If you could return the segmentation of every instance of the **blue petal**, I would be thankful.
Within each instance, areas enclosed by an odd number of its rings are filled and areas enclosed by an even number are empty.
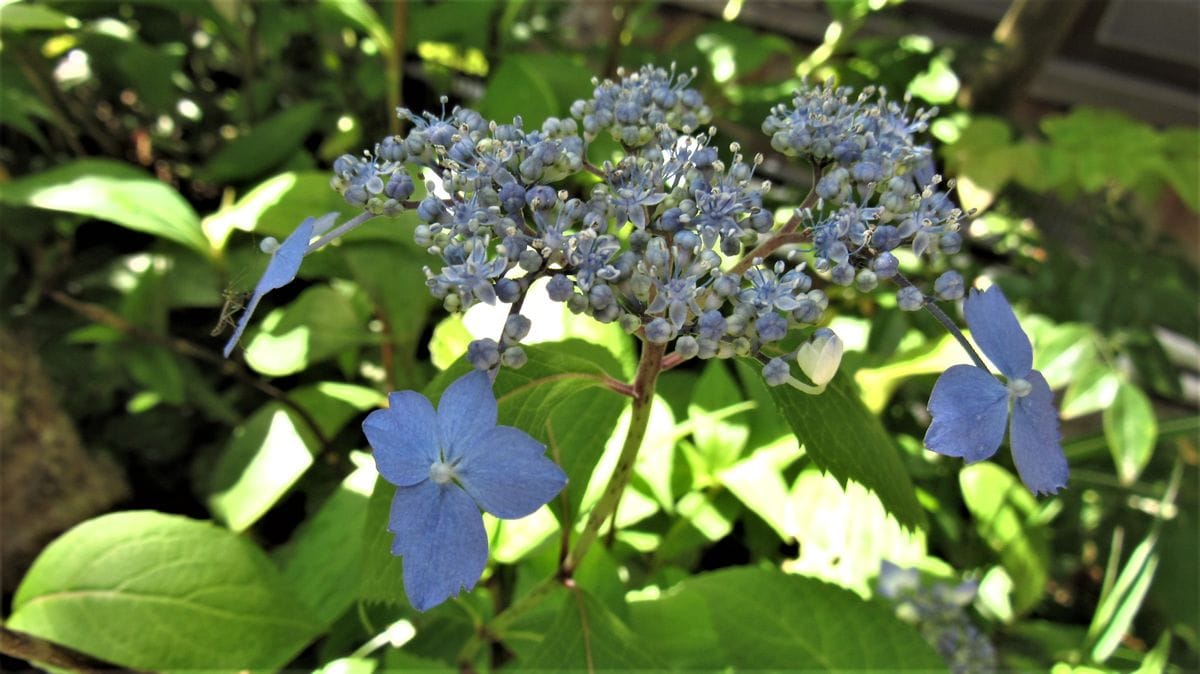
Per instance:
[[[1053,404],[1051,391],[1044,377],[1038,371],[1032,371],[1025,378],[1032,386],[1032,391],[1026,396],[1015,400],[1010,429],[1010,442],[1016,467],[1020,478],[1030,490],[1037,494],[1054,493],[1067,484],[1068,466],[1060,441],[1058,414]]]
[[[391,552],[403,558],[403,576],[405,591],[412,606],[419,611],[425,611],[458,594],[462,588],[472,589],[487,565],[488,543],[480,512],[471,498],[460,488],[452,484],[440,485],[428,480],[413,486],[399,487],[391,505],[389,530],[396,535]]]
[[[1007,378],[1022,378],[1032,369],[1032,349],[1029,339],[1020,326],[1010,305],[998,286],[994,285],[983,293],[973,289],[964,304],[964,314],[972,336],[983,352],[1000,370]]]
[[[241,316],[234,332],[224,348],[224,355],[227,359],[240,338],[259,302],[269,291],[283,287],[295,279],[307,249],[308,244],[313,235],[316,220],[309,216],[285,240],[274,252],[263,275],[256,286],[252,296]]]
[[[994,454],[1003,439],[1008,414],[1007,389],[992,375],[983,369],[969,365],[955,365],[942,374],[935,385],[928,406],[933,418],[924,440],[925,446],[939,454],[964,458],[968,463],[980,461]]]
[[[529,515],[556,496],[566,484],[568,478],[558,465],[544,455],[545,447],[519,428],[498,426],[485,434],[477,437],[464,453],[464,457],[456,471],[463,486],[483,510],[501,518],[514,519]]]
[[[435,411],[428,399],[412,390],[389,394],[389,409],[377,410],[368,415],[363,424],[363,431],[374,451],[374,457],[378,471],[388,482],[400,486],[410,486],[428,478],[431,465],[439,459]]]
[[[437,417],[443,451],[448,462],[461,458],[464,448],[475,437],[495,428],[498,412],[497,403],[493,393],[491,381],[487,374],[477,370],[473,370],[448,386],[439,401]]]

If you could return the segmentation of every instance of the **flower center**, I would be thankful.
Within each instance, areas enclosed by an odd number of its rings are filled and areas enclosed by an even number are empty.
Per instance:
[[[437,461],[432,464],[429,471],[430,479],[437,484],[443,485],[451,482],[456,476],[453,466],[451,464],[441,461]]]
[[[1008,381],[1007,386],[1010,396],[1014,398],[1021,398],[1029,395],[1032,389],[1032,385],[1027,380],[1019,378],[1013,378]]]

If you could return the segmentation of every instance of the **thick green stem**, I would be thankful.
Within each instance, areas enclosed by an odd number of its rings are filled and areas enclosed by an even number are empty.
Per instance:
[[[628,485],[633,473],[634,464],[648,426],[656,381],[660,372],[665,351],[665,345],[643,342],[642,353],[633,386],[633,399],[630,425],[615,469],[604,492],[590,513],[586,524],[574,546],[561,565],[560,576],[570,577],[597,537],[605,521],[614,514],[623,492]]]

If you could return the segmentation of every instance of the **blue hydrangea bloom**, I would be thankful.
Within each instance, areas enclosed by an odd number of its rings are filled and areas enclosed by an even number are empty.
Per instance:
[[[395,536],[391,552],[403,558],[404,588],[413,607],[422,612],[458,594],[462,588],[472,589],[484,570],[488,555],[488,542],[480,510],[508,520],[528,516],[557,495],[568,481],[563,471],[544,454],[546,448],[520,429],[497,425],[497,405],[488,375],[474,370],[451,384],[444,392],[436,411],[428,399],[413,391],[393,392],[389,397],[389,407],[370,413],[362,426],[372,448],[379,473],[398,488],[392,503],[388,528]]]
[[[264,273],[257,285],[238,322],[234,332],[224,347],[224,357],[229,357],[240,338],[259,302],[269,291],[280,288],[290,283],[295,279],[312,237],[327,230],[336,220],[338,213],[332,212],[318,219],[311,217],[307,218],[275,249]]]
[[[947,370],[936,382],[928,407],[933,419],[924,440],[925,446],[939,454],[964,458],[968,464],[983,460],[996,452],[1004,437],[1007,424],[1014,462],[1021,479],[1033,493],[1054,493],[1067,484],[1068,467],[1060,441],[1059,424],[1050,389],[1041,373],[1032,369],[1032,348],[1011,307],[998,286],[993,286],[983,293],[973,289],[963,305],[966,321],[978,346],[1003,374],[1007,382],[1002,382],[986,370],[972,365],[956,365]]]

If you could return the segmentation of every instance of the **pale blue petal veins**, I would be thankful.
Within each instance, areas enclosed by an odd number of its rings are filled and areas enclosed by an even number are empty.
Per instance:
[[[556,496],[566,484],[567,477],[560,467],[544,455],[546,447],[518,428],[499,426],[475,439],[474,443],[464,452],[464,457],[457,470],[462,486],[483,510],[500,518],[515,519],[529,515]]]
[[[964,315],[972,336],[983,352],[999,369],[1007,377],[1021,378],[1032,369],[1032,349],[1029,339],[1021,327],[1010,305],[998,286],[994,285],[984,292],[972,289],[964,304]]]
[[[427,398],[413,391],[392,392],[389,396],[389,408],[377,410],[368,415],[363,424],[363,430],[372,448],[378,472],[389,482],[398,486],[410,486],[428,478],[431,465],[439,459],[439,446],[437,434],[437,417],[433,407]]]
[[[449,462],[462,458],[464,450],[475,437],[493,429],[497,422],[498,408],[489,376],[483,372],[475,370],[450,384],[446,389],[439,402],[437,415],[443,453]]]
[[[1053,405],[1052,393],[1044,377],[1038,371],[1032,371],[1025,378],[1032,386],[1031,393],[1014,401],[1010,432],[1010,441],[1014,462],[1021,479],[1030,490],[1037,494],[1055,493],[1067,484],[1068,466],[1060,441],[1059,422],[1057,412]]]
[[[969,463],[980,461],[994,454],[1003,440],[1008,414],[1008,395],[1006,387],[987,371],[971,365],[955,365],[944,372],[935,384],[928,407],[933,419],[924,439],[925,447],[944,455],[964,458]]]
[[[223,353],[227,359],[244,331],[259,302],[269,291],[283,287],[295,279],[307,249],[308,244],[313,235],[316,220],[310,216],[304,220],[284,241],[273,253],[265,271],[258,283],[240,318],[233,334],[225,346]]]
[[[389,531],[395,534],[392,552],[402,557],[404,588],[410,602],[418,611],[425,611],[466,589],[471,590],[482,575],[488,556],[488,542],[481,515],[475,503],[467,493],[453,484],[440,485],[428,480],[412,486],[399,487],[391,505]]]

